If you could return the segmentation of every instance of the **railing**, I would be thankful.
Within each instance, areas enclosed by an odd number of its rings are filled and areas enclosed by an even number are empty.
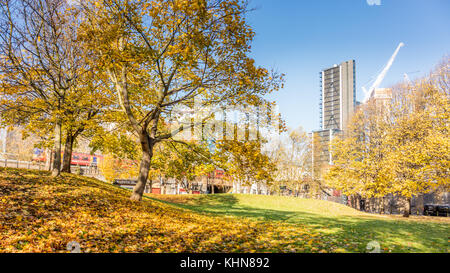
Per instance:
[[[0,167],[20,168],[24,169],[39,170],[49,170],[46,167],[45,163],[38,162],[32,161],[24,161],[9,159],[1,159],[0,157]],[[80,174],[86,176],[90,176],[95,177],[99,175],[100,175],[100,173],[99,169],[95,166],[80,166],[72,165],[71,168],[71,172],[73,173]]]
[[[25,161],[16,160],[8,159],[0,159],[0,167],[20,168],[28,169],[41,170],[45,170],[45,164],[39,162]]]
[[[71,172],[73,173],[82,175],[87,176],[91,176],[95,177],[101,174],[97,166],[84,166],[72,165],[71,168]]]

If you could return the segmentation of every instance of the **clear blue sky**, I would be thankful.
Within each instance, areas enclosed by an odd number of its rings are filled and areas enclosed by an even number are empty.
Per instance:
[[[400,42],[404,42],[406,46],[402,48],[381,87],[387,87],[403,80],[403,73],[421,71],[410,75],[412,79],[427,73],[446,55],[450,55],[450,0],[382,0],[380,5],[369,5],[367,1],[377,2],[381,0],[251,0],[251,6],[258,8],[248,16],[249,22],[256,32],[252,55],[259,65],[275,68],[279,71],[287,74],[285,88],[269,97],[278,103],[282,115],[289,127],[303,126],[307,132],[319,128],[319,72],[323,69],[350,59],[356,59],[356,69],[357,99],[362,100],[361,86],[365,84],[382,69]]]

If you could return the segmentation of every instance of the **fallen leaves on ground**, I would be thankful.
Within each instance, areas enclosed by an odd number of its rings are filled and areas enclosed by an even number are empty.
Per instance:
[[[130,192],[97,180],[64,173],[60,178],[51,178],[48,172],[31,171],[0,168],[0,252],[68,252],[67,243],[74,241],[79,242],[82,252],[308,252],[312,251],[322,252],[331,251],[330,245],[319,241],[306,229],[299,226],[294,227],[277,223],[269,223],[226,217],[216,217],[204,215],[173,207],[156,201],[148,200],[137,203],[129,200]]]

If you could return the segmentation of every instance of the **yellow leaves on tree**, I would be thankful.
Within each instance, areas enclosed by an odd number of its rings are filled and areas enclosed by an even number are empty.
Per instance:
[[[136,179],[138,173],[138,169],[137,162],[130,160],[119,159],[110,154],[106,154],[103,158],[99,165],[99,168],[101,173],[107,181],[112,183],[116,179]]]
[[[262,144],[260,140],[248,141],[226,140],[218,143],[217,146],[218,151],[216,154],[216,160],[223,166],[227,173],[234,180],[244,185],[250,185],[257,182],[264,183],[268,186],[273,180],[273,174],[276,168],[274,163],[271,160],[268,155],[264,154],[262,150]]]
[[[343,190],[347,195],[358,194],[364,197],[385,197],[388,193],[403,197],[406,201],[405,216],[409,215],[409,204],[412,196],[431,192],[440,189],[448,191],[450,187],[450,125],[449,81],[449,61],[447,57],[440,66],[429,76],[418,80],[415,84],[401,85],[394,87],[392,100],[385,104],[372,100],[362,107],[354,114],[351,124],[343,136],[335,139],[332,149],[334,164],[326,175],[331,186]]]
[[[259,105],[265,101],[264,95],[279,89],[283,81],[283,75],[257,66],[250,56],[250,48],[254,33],[246,21],[247,3],[243,1],[225,0],[211,1],[190,1],[138,0],[128,1],[118,0],[98,1],[90,0],[85,6],[88,19],[83,22],[80,34],[103,65],[111,97],[115,100],[118,109],[114,112],[117,119],[126,121],[130,131],[138,138],[142,150],[141,167],[137,185],[132,194],[132,200],[141,200],[143,191],[147,182],[155,145],[162,141],[171,141],[173,136],[189,128],[183,127],[168,133],[162,130],[161,124],[173,118],[176,106],[187,106],[194,100],[201,101],[205,108],[210,107],[242,104]],[[97,6],[88,4],[93,1]]]

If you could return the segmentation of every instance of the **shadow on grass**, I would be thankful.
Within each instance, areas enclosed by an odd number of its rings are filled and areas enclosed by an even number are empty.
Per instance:
[[[186,202],[179,204],[167,201],[162,201],[158,198],[148,197],[150,199],[193,211],[218,217],[228,216],[248,218],[266,222],[277,222],[290,224],[294,228],[303,228],[309,233],[317,235],[318,243],[333,246],[326,249],[334,249],[342,248],[347,251],[364,252],[368,241],[378,241],[383,249],[387,248],[394,252],[449,252],[449,237],[450,231],[448,223],[422,222],[384,218],[372,216],[335,216],[309,212],[305,210],[289,211],[263,207],[257,207],[251,204],[242,204],[237,196],[229,194],[221,195],[208,195],[186,196]],[[23,197],[25,193],[29,200],[41,200],[37,203],[44,204],[47,213],[57,210],[51,203],[47,204],[43,200],[54,200],[61,203],[72,200],[59,199],[61,193],[78,189],[85,186],[94,189],[102,190],[112,195],[119,194],[125,197],[128,191],[96,180],[87,178],[79,179],[72,175],[64,175],[58,179],[50,179],[49,173],[29,171],[17,171],[0,168],[0,178],[5,182],[0,184],[0,194],[19,201],[24,201]],[[56,196],[36,197],[32,184],[37,187],[48,185],[56,185],[51,190]],[[100,202],[94,192],[71,197],[81,200],[83,208],[89,207],[90,202]],[[27,212],[41,219],[53,217],[49,214],[41,215],[34,215],[33,209]],[[10,211],[16,214],[22,214],[22,210],[18,208]],[[32,178],[33,175],[40,178]],[[22,183],[17,183],[18,179]],[[63,179],[65,183],[60,183]]]
[[[287,211],[253,207],[241,204],[236,196],[229,194],[221,194],[217,195],[211,195],[189,196],[187,203],[175,203],[151,197],[148,198],[200,213],[204,213],[216,216],[229,216],[249,218],[261,221],[271,221],[287,223],[296,226],[302,226],[319,235],[332,244],[348,246],[355,251],[364,251],[368,242],[373,241],[378,241],[383,249],[395,252],[449,252],[450,227],[449,223],[423,222],[383,218],[375,216],[330,216],[302,211]]]

